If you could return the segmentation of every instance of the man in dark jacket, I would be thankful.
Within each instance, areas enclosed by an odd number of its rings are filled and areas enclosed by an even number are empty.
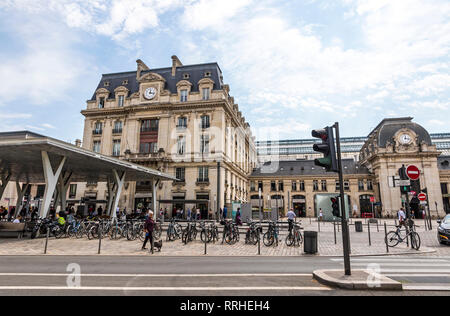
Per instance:
[[[143,250],[147,249],[145,247],[148,241],[150,240],[150,243],[152,246],[153,242],[153,233],[154,227],[153,212],[149,210],[148,217],[145,222],[144,227],[144,232],[146,233],[146,237],[144,243],[142,247],[142,251]]]

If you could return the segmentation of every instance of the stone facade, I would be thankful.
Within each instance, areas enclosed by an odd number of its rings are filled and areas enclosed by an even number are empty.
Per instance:
[[[256,151],[253,137],[248,124],[229,93],[229,86],[222,83],[222,74],[217,64],[183,66],[177,57],[173,56],[173,67],[152,70],[138,59],[136,72],[104,75],[92,99],[87,102],[87,108],[81,112],[85,117],[83,144],[85,148],[147,166],[176,176],[181,180],[170,183],[162,183],[158,185],[157,200],[162,202],[156,207],[172,209],[171,200],[189,200],[185,208],[206,207],[215,211],[218,198],[221,207],[234,201],[243,202],[248,201],[248,178],[252,170],[256,165]],[[142,206],[150,206],[151,189],[148,183],[128,183],[120,201],[120,208],[133,209]],[[88,185],[86,193],[101,201],[107,192],[106,183]],[[77,195],[84,194],[84,187],[81,183]],[[208,205],[196,202],[194,200],[208,200]],[[220,163],[220,178],[218,191],[218,163]]]

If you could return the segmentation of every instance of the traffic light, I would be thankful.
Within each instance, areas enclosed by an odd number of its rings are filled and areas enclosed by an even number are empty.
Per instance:
[[[409,180],[409,178],[406,173],[406,169],[404,165],[403,164],[401,168],[399,168],[398,173],[401,181],[402,180]],[[408,186],[402,185],[404,186],[400,186],[400,190],[401,194],[406,194],[410,192],[411,191],[411,187],[409,184]]]
[[[320,144],[313,144],[313,150],[321,153],[325,156],[323,158],[315,159],[314,162],[317,166],[325,167],[328,172],[339,172],[336,156],[336,150],[334,141],[333,128],[331,127],[325,127],[324,129],[312,130],[312,136],[316,138],[320,138],[323,142]]]
[[[331,198],[330,198],[332,205],[332,213],[334,217],[341,217],[339,206],[338,198],[337,197],[333,197]]]

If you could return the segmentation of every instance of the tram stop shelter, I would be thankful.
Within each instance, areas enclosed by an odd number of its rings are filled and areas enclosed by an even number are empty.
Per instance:
[[[63,210],[66,205],[66,196],[71,182],[106,182],[108,189],[108,215],[115,217],[120,195],[126,181],[151,181],[153,192],[156,192],[157,182],[162,181],[173,181],[177,178],[162,172],[112,157],[107,156],[49,137],[26,131],[6,132],[0,133],[0,199],[1,199],[8,183],[14,181],[17,187],[18,201],[22,201],[28,185],[34,183],[45,183],[45,190],[40,211],[41,218],[47,216],[54,193],[58,192],[55,201],[55,205],[60,203]],[[156,194],[153,194],[153,205],[156,205]],[[159,216],[157,211],[154,216]],[[20,211],[16,208],[16,214]],[[21,188],[19,183],[23,184]]]

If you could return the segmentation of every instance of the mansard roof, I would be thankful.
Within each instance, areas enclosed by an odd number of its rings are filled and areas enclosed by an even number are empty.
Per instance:
[[[186,80],[192,84],[191,92],[199,92],[199,87],[198,82],[204,78],[210,78],[214,83],[213,90],[220,90],[223,86],[223,82],[222,71],[217,63],[208,63],[204,64],[200,64],[181,66],[177,66],[175,76],[172,76],[172,67],[144,70],[141,72],[141,76],[147,73],[155,73],[160,75],[166,80],[164,89],[168,90],[172,93],[177,93],[177,84],[179,81]],[[120,86],[124,86],[129,89],[129,95],[139,91],[139,83],[136,78],[137,71],[132,71],[130,72],[123,72],[119,73],[103,74],[101,79],[95,91],[101,88],[107,89],[110,93],[108,98],[114,98],[115,96],[114,90]],[[206,72],[210,72],[210,77],[205,77]],[[95,92],[91,99],[95,101],[96,97]],[[123,84],[124,80],[128,80],[128,84]],[[189,78],[185,78],[185,74],[189,74]],[[105,82],[109,82],[109,86],[105,86]]]
[[[431,137],[427,130],[420,125],[416,123],[412,122],[413,117],[404,117],[400,118],[390,118],[382,120],[378,126],[369,134],[368,138],[376,137],[378,146],[384,148],[386,147],[387,142],[392,141],[393,136],[395,135],[397,131],[403,128],[409,129],[413,131],[417,134],[418,138],[419,144],[423,141],[428,145],[432,145]]]
[[[297,176],[328,176],[332,177],[338,174],[328,172],[323,168],[315,165],[313,160],[294,160],[290,161],[267,162],[261,167],[255,168],[250,177],[266,177]],[[342,159],[344,174],[364,174],[369,175],[368,169],[352,159]]]

